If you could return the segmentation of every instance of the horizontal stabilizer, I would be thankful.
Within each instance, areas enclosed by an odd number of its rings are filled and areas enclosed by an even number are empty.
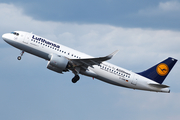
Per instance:
[[[169,86],[161,84],[157,84],[149,83],[149,85],[157,88],[165,88],[169,87]]]

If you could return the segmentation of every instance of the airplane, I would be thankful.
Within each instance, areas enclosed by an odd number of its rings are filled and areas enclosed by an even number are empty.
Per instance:
[[[32,33],[21,31],[14,31],[14,32],[3,34],[2,37],[3,40],[14,47],[19,49],[23,52],[16,58],[20,61],[25,51],[26,52],[44,59],[48,61],[47,68],[58,73],[62,74],[71,70],[74,75],[71,82],[76,83],[80,79],[79,74],[98,79],[107,83],[118,86],[133,89],[149,91],[156,92],[170,93],[169,86],[162,84],[165,79],[177,61],[175,58],[169,57],[161,62],[146,70],[142,72],[136,73],[117,66],[107,62],[109,60],[119,51],[116,51],[106,56],[102,57],[93,57],[84,53],[77,51],[73,49],[47,39],[39,36]]]

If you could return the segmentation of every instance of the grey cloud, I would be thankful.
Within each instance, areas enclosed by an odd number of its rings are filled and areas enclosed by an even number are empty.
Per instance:
[[[88,23],[89,24],[106,24],[124,27],[134,27],[134,28],[138,27],[145,28],[162,29],[166,29],[179,30],[179,26],[178,22],[180,18],[179,17],[179,12],[174,12],[170,14],[167,12],[163,12],[163,14],[149,17],[148,15],[160,12],[162,10],[169,11],[169,10],[173,11],[178,9],[179,0],[175,1],[165,0],[164,1],[158,0],[153,0],[149,1],[139,0],[134,1],[132,0],[95,0],[89,0],[85,1],[81,0],[76,1],[72,0],[66,0],[58,1],[54,0],[48,1],[33,1],[35,0],[25,2],[20,0],[16,0],[12,2],[20,7],[24,8],[24,13],[29,15],[38,20],[45,21],[57,21],[73,23],[84,24]],[[156,10],[154,12],[151,8]],[[6,3],[9,1],[3,1]],[[173,6],[173,10],[172,7],[170,7]]]
[[[151,16],[149,17],[158,16],[164,16],[168,17],[173,15],[171,14],[174,14],[174,17],[178,14],[180,13],[180,2],[176,1],[169,1],[167,2],[160,2],[159,5],[155,6],[157,7],[152,7],[144,9],[138,11],[138,14],[144,16]]]

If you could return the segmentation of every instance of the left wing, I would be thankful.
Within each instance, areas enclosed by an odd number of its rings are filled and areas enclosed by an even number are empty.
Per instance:
[[[94,58],[79,59],[70,59],[71,62],[72,60],[73,65],[74,63],[76,67],[77,66],[84,67],[82,66],[86,67],[91,66],[92,68],[92,65],[100,65],[100,63],[103,63],[101,62],[106,61],[112,58],[118,51],[117,49],[115,52],[111,53],[111,54],[104,57]]]

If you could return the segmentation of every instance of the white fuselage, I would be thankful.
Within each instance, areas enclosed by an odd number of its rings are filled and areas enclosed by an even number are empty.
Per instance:
[[[2,36],[5,41],[15,47],[19,49],[37,56],[47,60],[49,61],[50,59],[50,54],[55,54],[63,56],[70,59],[76,59],[93,58],[93,57],[83,53],[67,47],[49,40],[36,35],[31,33],[19,31],[18,30],[19,36],[13,36],[15,35],[9,33],[5,34]],[[97,65],[89,66],[87,70],[85,71],[80,71],[80,75],[81,74],[91,77],[96,78],[105,82],[115,85],[129,88],[143,90],[161,92],[170,92],[169,88],[157,88],[149,85],[149,83],[158,84],[158,83],[140,75],[122,68],[107,62],[102,62],[99,66]]]

